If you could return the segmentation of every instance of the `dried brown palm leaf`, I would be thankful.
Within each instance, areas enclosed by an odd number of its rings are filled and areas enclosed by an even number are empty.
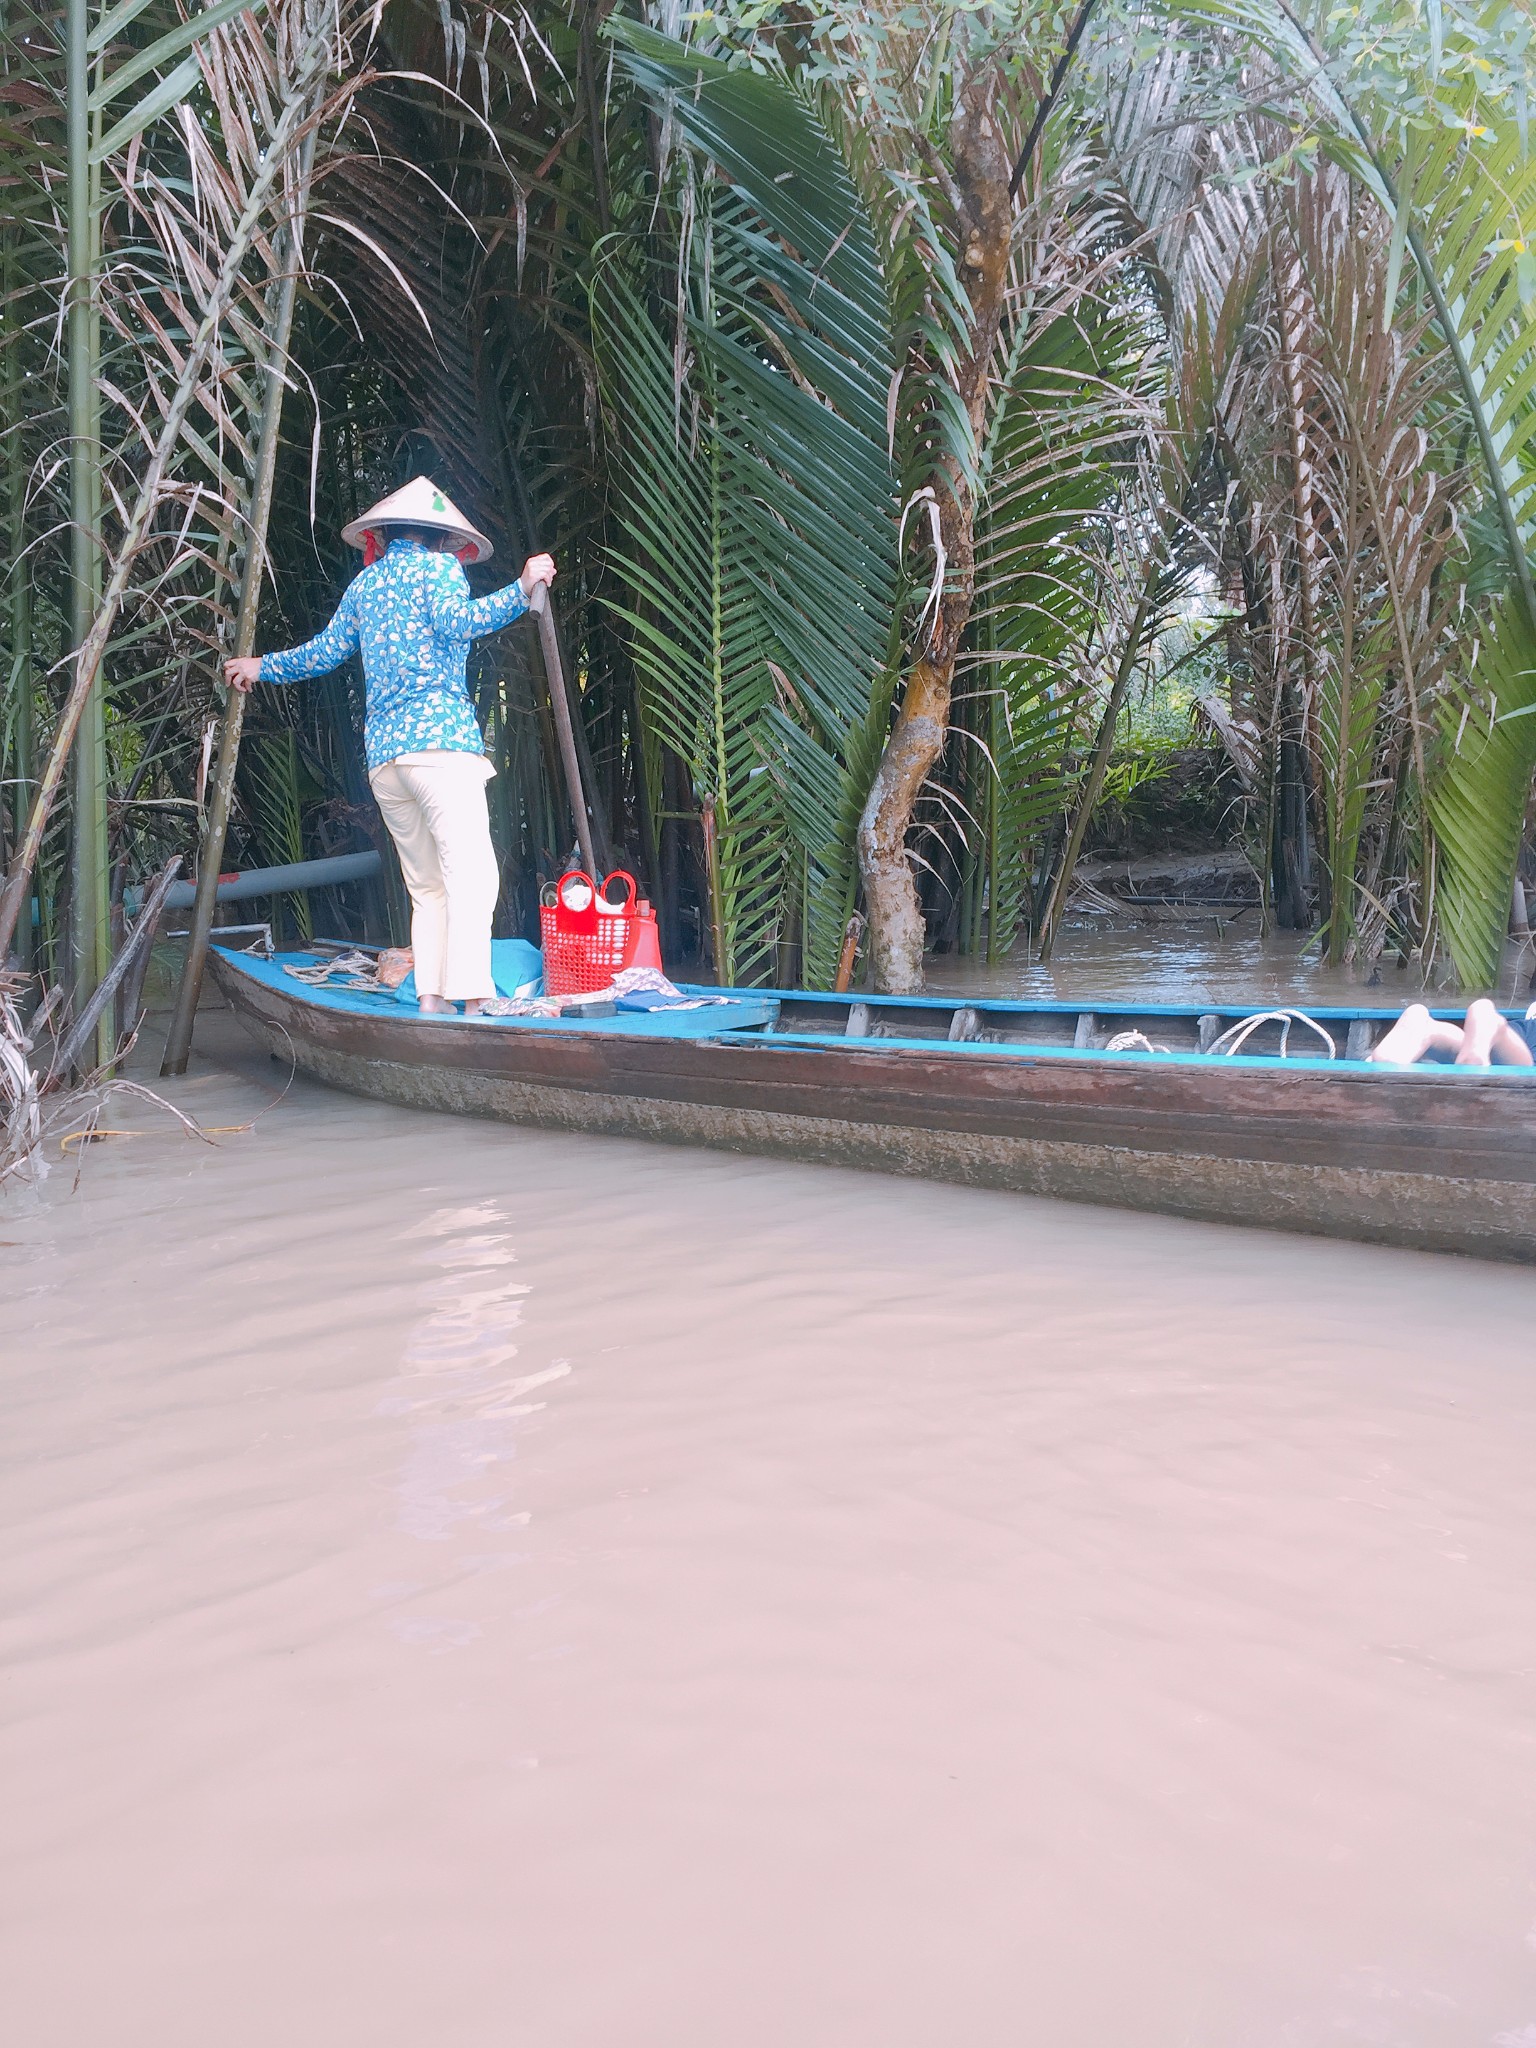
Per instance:
[[[1421,937],[1432,912],[1434,857],[1425,815],[1426,737],[1451,654],[1458,580],[1447,572],[1460,544],[1455,508],[1465,482],[1455,463],[1438,462],[1430,432],[1447,392],[1446,360],[1427,322],[1390,322],[1384,296],[1389,264],[1387,225],[1355,203],[1344,175],[1326,165],[1275,196],[1275,252],[1267,303],[1233,419],[1231,439],[1252,507],[1249,547],[1269,565],[1264,621],[1272,745],[1301,749],[1326,862],[1330,956],[1354,957],[1358,919],[1371,916],[1373,946],[1385,935],[1375,908],[1388,892],[1404,900],[1383,864],[1404,851],[1405,835],[1392,829],[1410,799],[1417,822],[1417,928]]]
[[[116,168],[126,209],[143,239],[140,259],[117,270],[125,288],[117,318],[124,348],[139,345],[144,398],[124,405],[131,433],[104,469],[120,518],[99,608],[80,649],[26,829],[0,896],[0,955],[9,946],[81,717],[131,591],[144,604],[160,598],[187,562],[191,515],[215,507],[223,512],[226,539],[240,516],[231,488],[250,459],[250,436],[230,401],[256,388],[241,376],[232,349],[246,356],[261,331],[257,296],[271,281],[273,228],[292,215],[306,137],[345,107],[356,85],[358,45],[367,38],[370,16],[346,9],[345,0],[296,0],[264,11],[260,27],[247,15],[225,25],[204,53],[231,124],[214,132],[193,121],[179,127],[192,168],[189,200],[140,163],[135,146]],[[213,443],[193,424],[195,415],[212,423]]]

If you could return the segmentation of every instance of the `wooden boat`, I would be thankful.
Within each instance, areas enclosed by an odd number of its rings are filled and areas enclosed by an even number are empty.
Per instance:
[[[1536,1260],[1536,1071],[1374,1067],[1364,1057],[1397,1012],[1368,1008],[1311,1010],[1338,1055],[1303,1026],[1273,1018],[1254,1026],[1236,1053],[1222,1051],[1253,1006],[1093,1004],[708,991],[729,998],[710,1008],[585,1020],[424,1017],[387,995],[306,986],[284,970],[315,955],[260,957],[215,949],[210,956],[217,985],[263,1045],[321,1081],[387,1102],[556,1128],[717,1146],[1191,1217],[1526,1261]]]

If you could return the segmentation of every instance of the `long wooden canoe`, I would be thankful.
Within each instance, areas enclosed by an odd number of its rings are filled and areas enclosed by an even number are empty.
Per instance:
[[[388,996],[309,987],[284,973],[285,960],[213,950],[216,984],[263,1045],[321,1081],[387,1102],[555,1128],[732,1148],[1196,1218],[1536,1262],[1536,1070],[1376,1067],[1364,1057],[1396,1011],[1328,1008],[1309,1011],[1334,1039],[1338,1057],[1304,1027],[1262,1024],[1234,1057],[1208,1049],[1256,1008],[847,997],[799,992],[733,992],[716,1008],[586,1020],[426,1018]],[[1156,1049],[1109,1050],[1111,1039],[1137,1032]]]

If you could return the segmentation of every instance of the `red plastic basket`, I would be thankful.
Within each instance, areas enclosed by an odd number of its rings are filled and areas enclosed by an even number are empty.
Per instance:
[[[655,940],[655,918],[649,904],[638,901],[635,879],[627,871],[614,871],[599,888],[580,870],[567,872],[553,889],[554,902],[541,904],[540,917],[546,992],[554,995],[596,992],[610,985],[617,973],[627,966],[661,964]],[[624,896],[615,903],[609,893],[615,882],[624,884]]]

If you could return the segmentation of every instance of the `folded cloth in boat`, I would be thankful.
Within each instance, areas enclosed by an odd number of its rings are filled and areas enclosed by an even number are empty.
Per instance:
[[[610,1003],[616,1013],[644,1014],[664,1010],[691,1010],[727,1003],[730,999],[719,996],[689,996],[682,993],[658,969],[637,967],[619,970],[609,986],[591,993],[560,996],[530,996],[519,990],[516,995],[488,1000],[480,1014],[493,1017],[523,1016],[556,1017],[571,1009],[600,1002]]]
[[[730,999],[722,996],[691,996],[683,994],[658,968],[633,967],[620,970],[615,976],[609,992],[620,1010],[645,1011],[667,1008],[702,1008],[725,1003]]]
[[[713,997],[691,997],[678,992],[665,992],[658,990],[642,989],[616,995],[615,1006],[619,1013],[647,1013],[664,1010],[692,1010],[713,1005],[725,999]]]
[[[503,997],[487,999],[480,1014],[490,1017],[536,1017],[549,1019],[568,1015],[576,1016],[614,1015],[619,1006],[616,989],[611,986],[594,992],[574,991],[559,995]]]

